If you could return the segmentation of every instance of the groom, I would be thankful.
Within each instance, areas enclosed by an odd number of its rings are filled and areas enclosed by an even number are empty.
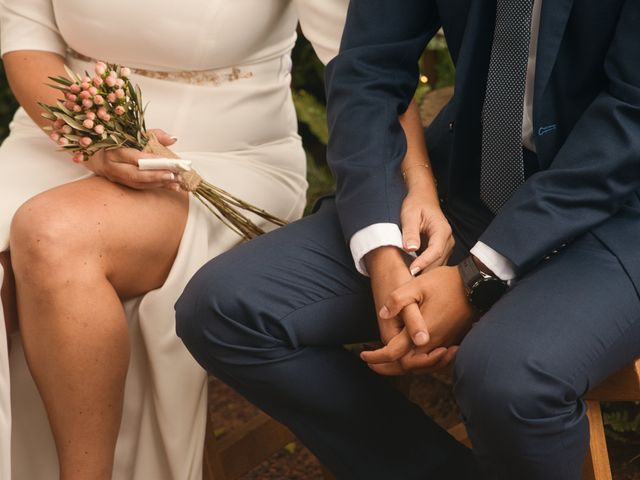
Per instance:
[[[640,354],[640,73],[640,0],[352,0],[340,54],[328,67],[329,162],[338,182],[335,200],[325,200],[314,215],[237,248],[206,265],[191,282],[177,305],[178,332],[201,365],[293,430],[340,479],[579,479],[588,442],[588,427],[582,395],[606,377]],[[456,396],[474,447],[473,457],[377,374],[433,371],[455,358]],[[411,99],[416,86],[418,59],[430,38],[442,27],[458,72],[454,97],[426,132],[430,162],[439,186],[436,196],[427,157],[415,133],[418,121]],[[381,337],[385,347],[358,357],[340,345]],[[448,266],[440,266],[451,251],[451,230],[457,242]],[[418,250],[421,235],[428,243]]]

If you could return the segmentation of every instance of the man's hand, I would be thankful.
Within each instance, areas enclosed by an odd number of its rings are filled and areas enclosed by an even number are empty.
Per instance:
[[[411,319],[410,322],[417,322],[419,317],[425,320],[429,335],[429,342],[413,354],[410,360],[405,360],[401,366],[406,371],[407,369],[417,373],[427,372],[442,368],[450,363],[455,356],[458,345],[479,315],[468,302],[463,283],[457,268],[444,266],[435,268],[406,283],[392,292],[384,301],[379,311],[380,322],[396,318]],[[400,374],[398,362],[402,354],[394,345],[402,341],[400,332],[395,338],[391,340],[381,349],[362,353],[361,357],[376,372],[387,375],[395,375]],[[433,362],[433,355],[438,351],[442,351],[437,362]]]
[[[448,349],[444,348],[429,349],[430,353],[426,355],[426,350],[419,348],[429,343],[429,333],[427,325],[416,304],[405,309],[398,310],[398,314],[383,317],[378,316],[378,321],[381,339],[387,352],[392,352],[393,356],[394,374],[398,375],[409,373],[415,363],[414,358],[417,354],[422,361],[421,366],[428,367],[436,364],[448,353]],[[413,280],[406,264],[406,255],[396,247],[381,247],[365,255],[368,271],[370,275],[374,300],[378,312],[383,308],[385,300],[395,291]]]

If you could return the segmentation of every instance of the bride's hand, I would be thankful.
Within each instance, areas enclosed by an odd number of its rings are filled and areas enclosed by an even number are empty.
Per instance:
[[[138,165],[138,159],[158,158],[158,155],[149,154],[130,148],[120,148],[100,151],[91,156],[83,165],[97,175],[105,178],[115,183],[121,184],[134,189],[142,189],[165,188],[180,191],[176,174],[170,170],[139,170]],[[162,145],[169,146],[175,143],[176,139],[161,130],[150,130],[155,134]]]

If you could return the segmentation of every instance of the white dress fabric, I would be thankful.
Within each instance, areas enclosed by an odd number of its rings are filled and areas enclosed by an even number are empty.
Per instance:
[[[0,45],[3,53],[22,50],[50,51],[65,56],[68,47],[90,58],[158,72],[214,71],[208,83],[187,83],[134,74],[131,79],[142,88],[149,128],[161,128],[180,139],[173,149],[192,163],[203,177],[244,199],[288,220],[300,217],[305,203],[306,165],[290,94],[290,53],[295,41],[298,22],[325,63],[337,52],[348,0],[114,0],[100,5],[82,0],[0,0]],[[132,353],[126,384],[124,414],[116,451],[114,480],[200,480],[206,413],[206,375],[189,355],[175,333],[173,304],[194,272],[208,260],[236,245],[240,240],[192,198],[184,234],[175,263],[163,287],[125,304],[130,330]],[[0,480],[53,480],[59,478],[55,448],[43,406],[27,367],[18,334],[8,355],[5,335],[0,335]],[[0,252],[8,249],[10,221],[18,207],[31,197],[50,188],[89,176],[88,171],[55,146],[20,108],[11,125],[11,133],[0,149]],[[94,64],[67,57],[67,62],[74,71],[92,70]]]

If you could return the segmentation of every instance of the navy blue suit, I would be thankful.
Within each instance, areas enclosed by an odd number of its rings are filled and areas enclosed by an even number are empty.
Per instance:
[[[217,257],[197,273],[176,305],[178,333],[200,364],[292,429],[340,479],[469,479],[578,480],[588,443],[588,425],[581,397],[592,387],[640,354],[640,65],[640,0],[544,0],[538,45],[533,114],[537,155],[527,155],[527,180],[494,218],[479,199],[481,116],[496,9],[496,0],[352,0],[340,53],[328,66],[329,163],[338,181],[335,199],[325,200],[315,214]],[[375,338],[377,330],[369,280],[356,272],[348,248],[349,238],[362,227],[381,222],[399,223],[400,206],[406,193],[399,168],[407,146],[398,118],[412,99],[418,75],[417,61],[426,44],[440,27],[444,29],[457,72],[455,95],[425,134],[442,201],[458,242],[451,261],[458,261],[478,239],[514,262],[519,280],[477,323],[461,344],[455,367],[455,393],[474,446],[474,458],[425,415],[340,345]]]

